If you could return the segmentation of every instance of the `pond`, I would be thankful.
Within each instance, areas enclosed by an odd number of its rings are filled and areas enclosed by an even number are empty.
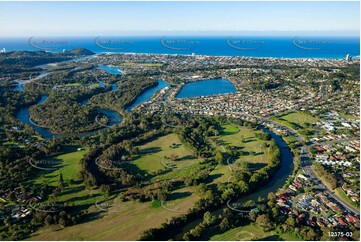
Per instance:
[[[217,78],[219,79],[213,79],[200,81],[190,82],[186,83],[181,89],[176,96],[178,98],[188,98],[201,96],[205,96],[218,94],[231,93],[236,92],[236,89],[232,83],[228,80],[221,78]]]

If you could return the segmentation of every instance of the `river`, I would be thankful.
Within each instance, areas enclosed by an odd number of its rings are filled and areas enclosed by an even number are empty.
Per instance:
[[[149,100],[155,93],[165,87],[169,86],[169,83],[166,82],[162,80],[158,80],[158,85],[150,88],[145,91],[137,97],[133,103],[126,107],[127,111],[130,112],[137,106],[142,103]]]
[[[258,189],[253,193],[243,196],[229,203],[229,204],[236,203],[243,203],[249,200],[256,200],[259,198],[257,197],[266,198],[269,192],[276,192],[284,186],[288,179],[292,174],[294,165],[293,162],[293,155],[285,141],[281,137],[270,130],[264,127],[261,129],[265,132],[270,134],[277,145],[280,149],[281,153],[281,160],[280,167],[272,178],[269,182]],[[190,222],[185,225],[180,232],[176,234],[172,239],[177,240],[182,240],[184,233],[188,231],[198,225],[203,220],[202,218]],[[217,216],[222,213],[224,208],[228,208],[227,205],[225,205],[211,213]]]
[[[37,124],[30,119],[29,110],[30,106],[21,108],[17,113],[16,117],[19,121],[27,124],[32,126],[42,137],[50,139],[54,137],[58,138],[65,137],[65,135],[57,134],[52,133],[48,128],[42,127]],[[100,129],[87,132],[81,133],[76,136],[80,137],[84,137],[94,135],[100,131],[105,129],[115,124],[121,123],[122,119],[121,115],[117,112],[111,110],[103,109],[96,109],[100,112],[108,116],[109,121],[108,125]],[[46,72],[41,74],[35,78],[20,82],[21,81],[15,80],[18,82],[18,86],[14,88],[14,90],[23,92],[25,91],[22,86],[27,83],[31,82],[31,81],[39,79],[46,76],[51,73]],[[48,97],[48,95],[42,95],[41,98],[36,105],[40,105],[44,103]],[[112,91],[117,91],[118,87],[116,83],[112,83]],[[80,102],[80,105],[86,105],[90,98],[88,98]],[[103,82],[99,82],[99,86],[104,87],[106,84]]]
[[[48,128],[42,127],[35,123],[31,121],[29,113],[30,106],[22,108],[17,112],[16,117],[19,121],[27,124],[32,126],[42,137],[47,138],[51,138],[56,137],[58,138],[65,137],[65,135],[55,134],[51,132]],[[110,127],[110,126],[121,123],[122,119],[121,115],[117,112],[111,110],[105,109],[96,109],[100,112],[108,116],[109,123],[105,126],[97,130],[81,133],[76,136],[80,137],[84,137],[97,134],[100,131]],[[168,83],[158,79],[158,85],[147,90],[137,97],[135,101],[126,109],[130,112],[135,107],[141,103],[148,100],[153,96],[155,92],[169,85]],[[99,68],[111,74],[123,74],[118,71],[119,67],[103,66],[99,66]],[[22,85],[29,82],[41,78],[51,73],[42,73],[37,77],[24,82],[18,82],[19,84],[17,88],[19,88],[18,91],[24,91]],[[41,100],[35,105],[40,105],[46,101],[48,95],[42,95]],[[112,83],[112,91],[117,91],[118,89],[117,83]],[[90,98],[89,98],[83,100],[78,104],[82,105],[86,105]],[[107,84],[103,82],[99,82],[99,86],[103,87]]]

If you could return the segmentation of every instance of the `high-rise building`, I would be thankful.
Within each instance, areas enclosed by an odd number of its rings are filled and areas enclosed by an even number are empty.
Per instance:
[[[351,61],[352,60],[352,56],[349,54],[347,54],[345,59],[347,60],[345,61]]]

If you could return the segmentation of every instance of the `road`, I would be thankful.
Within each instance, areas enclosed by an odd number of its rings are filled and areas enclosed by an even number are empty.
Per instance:
[[[321,180],[317,177],[313,170],[311,165],[311,161],[309,147],[301,135],[300,135],[294,130],[288,127],[277,124],[280,127],[287,130],[294,135],[301,144],[304,143],[304,144],[301,148],[300,158],[301,158],[300,166],[304,171],[306,175],[308,175],[314,184],[314,188],[315,188],[323,192],[325,192],[331,197],[340,205],[340,204],[350,212],[354,213],[355,214],[360,215],[360,211],[349,204],[339,197],[332,191],[323,184]],[[271,122],[275,124],[276,123],[271,121]]]

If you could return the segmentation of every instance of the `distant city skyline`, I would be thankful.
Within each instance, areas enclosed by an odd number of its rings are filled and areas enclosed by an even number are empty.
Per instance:
[[[101,35],[143,35],[182,34],[192,35],[196,34],[213,35],[235,33],[271,35],[275,33],[281,35],[298,33],[299,32],[318,35],[352,35],[359,36],[360,20],[360,2],[353,2],[0,2],[0,33],[1,37],[22,36],[78,36]]]

